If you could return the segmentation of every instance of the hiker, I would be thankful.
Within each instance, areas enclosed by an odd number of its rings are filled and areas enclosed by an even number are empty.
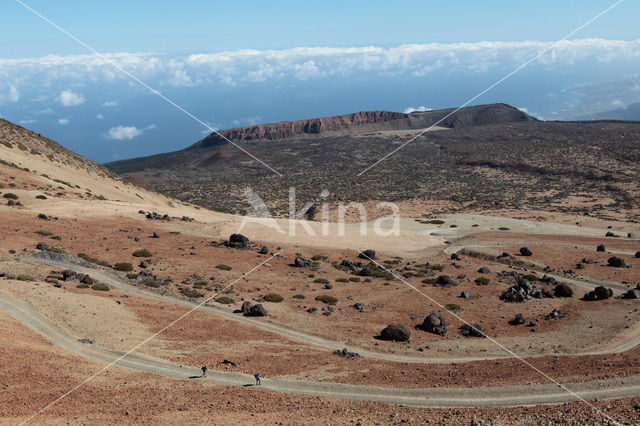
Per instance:
[[[258,374],[255,374],[256,384],[257,385],[261,385],[261,377],[260,373],[256,373]]]
[[[202,377],[206,377],[207,369],[207,368],[204,364],[201,368],[202,372]]]

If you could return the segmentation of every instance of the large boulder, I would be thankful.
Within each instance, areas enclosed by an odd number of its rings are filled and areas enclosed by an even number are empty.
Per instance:
[[[427,332],[435,334],[444,336],[447,331],[447,323],[443,315],[437,312],[433,312],[427,316],[422,323],[419,328]]]
[[[77,274],[75,271],[71,270],[66,270],[62,271],[63,280],[66,281],[71,281],[76,279],[77,278]]]
[[[367,249],[360,253],[359,253],[358,257],[362,259],[371,260],[375,260],[376,258],[376,254],[375,250]]]
[[[594,290],[589,292],[584,295],[583,299],[587,301],[591,301],[604,300],[609,298],[613,296],[612,290],[603,286],[597,286]]]
[[[520,313],[513,318],[513,319],[509,321],[509,324],[514,325],[521,325],[525,323],[526,321],[525,317]]]
[[[520,252],[521,256],[532,256],[533,253],[532,252],[529,248],[525,247],[521,247],[523,248],[520,248]]]
[[[623,268],[627,266],[625,262],[622,258],[615,256],[608,258],[608,265],[612,267]]]
[[[491,272],[490,269],[486,266],[484,266],[477,270],[479,271],[476,272],[483,274],[489,274]]]
[[[605,252],[606,250],[606,248],[604,244],[601,244],[597,246],[596,249],[597,252]]]
[[[304,268],[308,268],[313,266],[313,262],[310,260],[299,256],[295,258],[294,262],[294,266],[297,267]]]
[[[269,252],[269,250],[267,246],[264,246],[260,249],[259,254],[268,254]]]
[[[517,283],[505,291],[501,294],[500,299],[507,302],[524,302],[531,299],[538,299],[544,297],[543,293],[529,282],[526,278],[517,273],[514,277]]]
[[[46,243],[40,242],[38,244],[37,242],[36,249],[39,250],[44,251],[48,250],[49,246]]]
[[[241,249],[245,249],[248,248],[249,244],[249,239],[245,236],[241,234],[232,234],[229,239],[230,240],[224,244],[227,246],[233,248]]]
[[[457,286],[457,282],[447,275],[441,275],[436,278],[434,286],[438,286],[445,287]]]
[[[410,336],[410,330],[406,327],[402,325],[392,324],[383,329],[379,336],[383,340],[401,342],[405,342],[409,340]]]
[[[635,288],[637,289],[633,289],[629,290],[622,295],[621,298],[624,299],[640,299],[640,288]]]
[[[248,315],[247,313],[246,315],[248,316],[257,317],[262,317],[267,315],[267,311],[266,310],[263,306],[262,304],[257,304],[250,307]]]
[[[637,251],[635,254],[635,258],[640,258],[640,251]]]
[[[252,306],[253,306],[251,302],[245,301],[242,305],[240,311],[242,314],[249,315],[251,311]]]
[[[573,291],[573,290],[568,284],[564,283],[560,283],[555,287],[554,292],[555,297],[572,297],[574,292]]]

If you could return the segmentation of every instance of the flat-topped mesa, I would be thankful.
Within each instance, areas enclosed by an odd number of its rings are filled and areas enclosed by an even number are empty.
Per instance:
[[[223,136],[232,141],[279,140],[300,136],[342,131],[347,130],[352,127],[381,122],[408,118],[408,114],[388,111],[363,111],[344,115],[282,122],[276,123],[235,128],[219,131]],[[201,148],[215,145],[225,140],[218,133],[212,133],[204,139],[193,145],[192,148]]]

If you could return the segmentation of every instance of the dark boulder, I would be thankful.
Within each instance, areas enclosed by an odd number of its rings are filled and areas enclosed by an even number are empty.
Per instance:
[[[609,298],[613,296],[612,290],[603,286],[597,286],[594,290],[589,292],[584,295],[583,299],[587,301],[591,301],[604,300]]]
[[[356,358],[360,356],[358,353],[348,351],[346,348],[341,349],[343,350],[338,350],[334,351],[334,354],[342,357],[349,358]]]
[[[264,246],[260,249],[259,254],[263,254],[264,255],[269,253],[269,250],[267,246]]]
[[[38,244],[37,242],[36,248],[37,250],[46,251],[49,247],[46,243],[40,242]]]
[[[76,279],[77,278],[77,274],[75,271],[69,270],[65,270],[62,272],[63,280],[66,281],[71,281]]]
[[[362,259],[373,260],[377,259],[376,258],[376,254],[375,250],[368,249],[359,253],[358,257]]]
[[[523,248],[520,248],[520,252],[521,256],[532,256],[533,253],[532,252],[529,248],[525,247],[521,247]]]
[[[89,285],[93,285],[95,282],[95,280],[88,275],[84,275],[80,281],[81,283]]]
[[[476,272],[483,274],[489,274],[491,272],[489,268],[485,266],[484,266],[477,270],[479,271]]]
[[[555,297],[573,297],[573,290],[568,284],[564,283],[560,283],[555,287],[554,292]]]
[[[293,266],[303,268],[308,268],[313,266],[313,262],[311,260],[303,258],[299,256],[295,258]]]
[[[509,322],[510,325],[520,325],[525,324],[526,320],[524,316],[523,315],[519,313],[511,320]]]
[[[224,243],[227,247],[239,249],[244,249],[248,248],[249,244],[249,239],[245,236],[241,234],[232,234],[229,239],[230,240]]]
[[[618,236],[614,233],[610,231],[608,231],[605,235],[605,237],[616,237]]]
[[[405,342],[409,340],[410,336],[410,330],[406,327],[402,325],[392,324],[383,329],[380,335],[380,339],[388,341]]]
[[[640,251],[639,251],[635,253],[635,258],[640,258]]]
[[[450,259],[453,260],[460,260],[460,255],[457,253],[453,253],[452,255],[451,253]]]
[[[459,297],[462,298],[466,299],[470,299],[470,293],[467,291],[462,291]]]
[[[152,235],[152,238],[156,238],[154,239],[160,238],[159,234],[157,233],[159,232],[154,231]]]
[[[566,315],[567,314],[563,311],[555,309],[553,309],[550,313],[545,315],[544,318],[546,320],[557,319],[564,318]]]
[[[625,262],[622,258],[615,256],[608,258],[608,265],[612,267],[623,268],[627,266]]]
[[[447,331],[447,323],[443,315],[439,313],[433,312],[427,316],[419,327],[421,329],[427,332],[435,334],[444,336]]]
[[[621,298],[624,299],[640,299],[640,288],[636,288],[638,289],[633,289],[629,290],[622,295]]]
[[[597,246],[596,249],[597,252],[605,252],[606,250],[606,248],[604,244],[601,244]]]
[[[353,306],[354,308],[360,312],[364,312],[364,304],[362,303],[355,303]]]
[[[250,302],[246,301],[242,304],[240,311],[240,313],[247,315],[249,315],[251,311],[251,307],[253,306]]]
[[[466,337],[486,337],[480,325],[474,324],[464,324],[459,329],[461,334]]]
[[[251,307],[247,316],[258,317],[262,317],[267,315],[267,311],[266,310],[262,305],[263,304],[256,304]]]

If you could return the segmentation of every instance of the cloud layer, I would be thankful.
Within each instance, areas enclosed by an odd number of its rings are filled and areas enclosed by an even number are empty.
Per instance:
[[[87,82],[128,80],[127,76],[112,66],[111,62],[142,79],[154,79],[160,86],[189,87],[205,84],[233,85],[247,83],[258,83],[272,80],[291,79],[302,81],[331,77],[368,73],[384,76],[406,75],[416,77],[424,77],[437,72],[470,72],[481,73],[503,68],[510,70],[529,60],[545,49],[551,46],[551,42],[527,41],[523,42],[501,42],[408,44],[389,48],[375,47],[303,47],[280,50],[244,50],[174,56],[145,53],[119,53],[99,55],[49,56],[25,59],[0,59],[0,81],[5,81],[5,91],[0,85],[0,99],[9,100],[17,98],[21,85],[28,84],[32,79],[41,83],[68,79]],[[549,68],[578,65],[585,62],[608,65],[617,61],[640,63],[640,40],[626,41],[596,39],[564,40],[529,66]],[[60,93],[59,102],[66,106],[79,105],[85,101],[82,94],[67,90]],[[114,104],[106,101],[105,106]]]

